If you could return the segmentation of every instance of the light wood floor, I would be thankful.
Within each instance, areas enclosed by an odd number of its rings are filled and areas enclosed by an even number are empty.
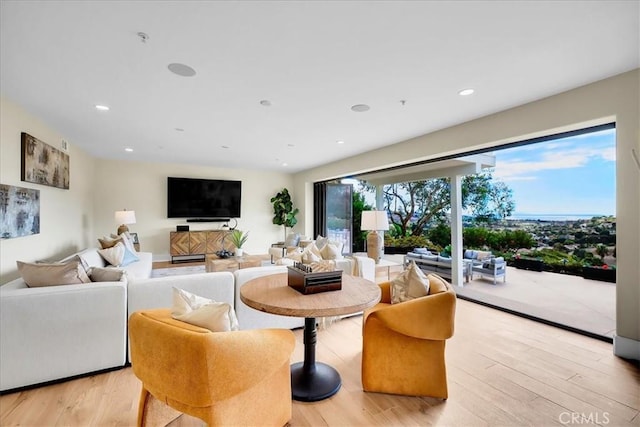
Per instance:
[[[361,316],[345,319],[318,333],[317,359],[335,366],[342,375],[343,386],[335,396],[322,402],[310,403],[294,402],[291,426],[523,426],[599,425],[608,426],[640,426],[640,370],[636,365],[613,356],[610,344],[530,321],[466,301],[458,301],[455,336],[446,344],[449,391],[449,400],[364,393],[360,388]],[[135,426],[140,385],[129,368],[0,397],[0,426]],[[302,331],[296,331],[298,342],[292,361],[303,360]],[[173,422],[174,426],[203,425],[197,420],[184,416]]]

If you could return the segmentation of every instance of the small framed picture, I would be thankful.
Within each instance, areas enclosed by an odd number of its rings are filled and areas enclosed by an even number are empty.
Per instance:
[[[136,233],[131,233],[130,231],[129,235],[130,235],[132,239],[134,244],[139,244],[138,234]]]

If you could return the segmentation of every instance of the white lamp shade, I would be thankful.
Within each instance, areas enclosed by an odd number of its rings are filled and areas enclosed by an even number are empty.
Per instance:
[[[135,211],[130,211],[124,210],[122,211],[116,211],[115,214],[115,222],[118,224],[135,224],[136,222]]]
[[[389,223],[387,213],[386,211],[363,211],[361,219],[361,230],[377,231],[384,230],[389,230]]]

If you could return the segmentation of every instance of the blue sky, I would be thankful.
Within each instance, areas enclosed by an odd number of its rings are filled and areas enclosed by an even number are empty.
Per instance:
[[[494,179],[504,181],[513,191],[516,206],[515,213],[572,215],[571,214],[615,215],[615,129],[607,130],[513,148],[496,151],[496,166],[493,174]]]

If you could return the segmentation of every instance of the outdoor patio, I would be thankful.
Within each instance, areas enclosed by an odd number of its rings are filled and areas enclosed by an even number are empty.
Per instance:
[[[612,338],[615,333],[615,297],[616,287],[614,283],[585,279],[579,276],[523,270],[507,266],[506,283],[499,279],[495,286],[491,278],[483,278],[476,274],[473,279],[462,287],[454,287],[457,294],[466,299],[471,299],[556,323],[561,324],[597,335]]]

